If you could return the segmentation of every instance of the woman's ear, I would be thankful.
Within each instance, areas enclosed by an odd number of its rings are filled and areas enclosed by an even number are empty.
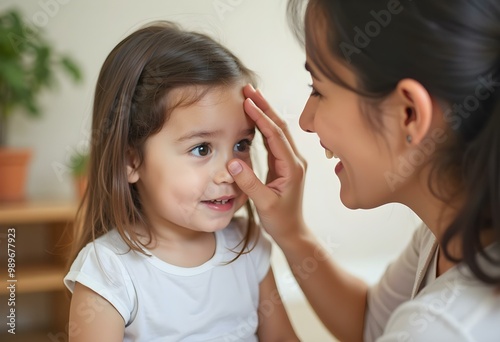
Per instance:
[[[139,157],[137,152],[135,149],[129,148],[126,153],[127,163],[127,174],[128,182],[132,184],[137,182],[140,179],[138,170],[139,164]]]
[[[406,135],[406,140],[408,144],[419,144],[424,138],[428,132],[432,122],[433,106],[432,99],[431,97],[423,85],[417,81],[412,79],[403,79],[398,84],[396,88],[396,92],[399,102],[398,114],[400,115],[400,121],[403,131]]]

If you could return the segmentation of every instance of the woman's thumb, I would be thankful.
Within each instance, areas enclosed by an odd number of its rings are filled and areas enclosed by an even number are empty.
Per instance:
[[[273,199],[276,195],[273,191],[264,185],[256,176],[251,168],[242,161],[234,159],[228,163],[228,169],[238,187],[252,199],[257,208],[266,207],[267,202]]]

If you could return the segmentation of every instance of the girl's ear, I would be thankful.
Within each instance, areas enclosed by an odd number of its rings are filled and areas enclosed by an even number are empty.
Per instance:
[[[129,148],[126,153],[127,163],[127,174],[128,182],[132,184],[137,182],[140,179],[138,169],[139,163],[139,159],[137,151],[135,149]]]
[[[398,84],[396,88],[396,92],[399,99],[398,103],[399,103],[398,113],[400,117],[400,123],[404,133],[406,135],[405,138],[408,144],[419,144],[424,138],[428,132],[432,121],[433,107],[432,98],[422,84],[412,79],[403,79]]]

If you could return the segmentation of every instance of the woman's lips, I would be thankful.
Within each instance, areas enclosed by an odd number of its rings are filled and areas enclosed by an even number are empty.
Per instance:
[[[342,161],[338,161],[340,162],[337,164],[335,168],[335,172],[337,175],[342,171],[344,167],[342,163]]]

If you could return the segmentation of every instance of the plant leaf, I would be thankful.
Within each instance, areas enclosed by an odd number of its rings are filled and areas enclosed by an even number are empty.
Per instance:
[[[39,92],[56,84],[56,79],[57,72],[62,71],[74,81],[79,81],[82,77],[80,70],[76,63],[69,56],[60,56],[53,48],[52,44],[44,39],[42,29],[30,26],[29,21],[25,21],[18,10],[13,9],[0,12],[0,107],[2,111],[0,115],[3,119],[12,114],[14,109],[21,107],[25,109],[27,113],[33,116],[40,115],[40,107],[37,100]]]
[[[61,59],[61,63],[62,65],[65,69],[68,74],[72,77],[74,81],[79,81],[82,79],[82,75],[80,69],[76,64],[71,58],[67,56],[63,56]]]

